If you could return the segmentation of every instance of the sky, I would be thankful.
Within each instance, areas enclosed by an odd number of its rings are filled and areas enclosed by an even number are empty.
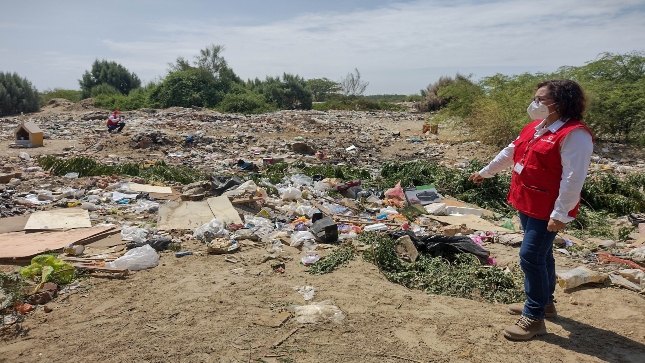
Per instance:
[[[96,59],[114,61],[138,75],[144,83],[161,80],[167,73],[168,65],[180,57],[190,60],[203,49],[212,44],[225,46],[222,55],[237,75],[246,80],[290,73],[309,79],[325,77],[337,82],[358,68],[362,80],[369,83],[365,94],[415,94],[443,76],[472,75],[474,80],[500,73],[510,75],[523,73],[552,72],[563,66],[582,66],[605,52],[622,54],[634,51],[645,52],[645,0],[421,0],[413,1],[365,0],[238,0],[234,1],[162,0],[63,0],[59,1],[23,0],[0,0],[0,71],[17,73],[31,82],[39,91],[56,88],[79,89],[78,81]]]

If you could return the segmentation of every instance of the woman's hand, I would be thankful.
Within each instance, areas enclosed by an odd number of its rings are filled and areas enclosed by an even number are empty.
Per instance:
[[[480,175],[479,172],[474,172],[476,173],[471,174],[468,179],[470,181],[472,181],[477,184],[483,182],[485,178]]]
[[[551,218],[548,223],[547,228],[548,232],[556,232],[563,231],[566,227],[566,223]]]

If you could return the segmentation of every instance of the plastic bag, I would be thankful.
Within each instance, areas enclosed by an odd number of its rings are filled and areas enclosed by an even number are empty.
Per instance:
[[[397,182],[397,183],[394,187],[390,189],[385,192],[385,197],[395,199],[402,200],[402,201],[406,200],[405,194],[400,184],[400,182]]]
[[[134,207],[134,209],[136,213],[147,212],[157,212],[159,208],[159,203],[143,199],[139,199]]]
[[[293,247],[301,247],[305,241],[309,240],[310,241],[316,240],[315,239],[315,237],[311,232],[307,231],[296,231],[291,237],[290,246]]]
[[[315,295],[315,288],[312,286],[295,286],[297,287],[293,287],[293,289],[303,296],[304,300],[307,301],[313,300],[313,299]]]
[[[301,258],[301,263],[305,266],[307,266],[315,263],[320,260],[320,256],[317,254],[307,254]]]
[[[293,187],[289,187],[283,190],[282,196],[281,196],[283,200],[296,200],[302,198],[302,192],[298,189]]]
[[[144,229],[133,226],[130,227],[122,227],[121,234],[122,240],[128,241],[132,241],[136,243],[140,243],[145,242],[149,232]]]
[[[229,236],[229,232],[225,229],[222,223],[215,218],[213,218],[210,222],[199,227],[194,230],[194,236],[198,239],[206,243],[211,242],[214,238],[223,237],[225,238]]]
[[[301,174],[296,174],[290,177],[290,179],[293,184],[297,185],[306,186],[310,186],[313,184],[313,180],[311,177]]]
[[[587,283],[602,283],[606,280],[608,276],[607,274],[591,270],[583,266],[581,266],[572,270],[562,271],[556,271],[557,282],[559,286],[565,289],[569,289],[577,287]]]
[[[106,263],[105,266],[111,268],[126,268],[129,270],[134,271],[146,269],[158,266],[159,256],[155,250],[149,245],[144,245],[144,246],[135,248],[127,252],[122,256],[111,262]]]
[[[628,254],[636,257],[645,258],[645,246],[640,246],[642,247],[635,248],[629,251]]]
[[[29,154],[25,152],[20,152],[19,155],[20,158],[27,161],[31,160],[31,158]]]
[[[310,218],[311,218],[313,214],[317,209],[311,206],[305,205],[301,205],[296,208],[295,213],[298,216],[306,216]]]
[[[331,185],[327,183],[321,181],[317,181],[313,183],[313,185],[314,189],[320,191],[326,191],[331,188]]]
[[[240,196],[245,194],[249,194],[254,195],[256,192],[258,188],[257,184],[253,181],[249,180],[240,185],[236,188],[228,191],[223,192],[222,195],[231,196]]]
[[[320,302],[302,306],[292,306],[288,309],[294,313],[297,322],[303,324],[308,324],[317,323],[323,321],[330,321],[334,323],[341,323],[345,316],[341,309],[335,306],[330,300]]]

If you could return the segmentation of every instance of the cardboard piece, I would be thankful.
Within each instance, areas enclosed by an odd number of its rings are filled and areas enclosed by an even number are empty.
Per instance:
[[[123,241],[120,233],[116,234],[116,233],[101,239],[90,243],[87,245],[93,248],[107,248],[123,244],[124,245],[125,243],[129,241]]]
[[[226,225],[231,224],[229,223],[242,224],[243,223],[238,213],[233,206],[230,200],[225,196],[220,196],[216,197],[208,198],[207,202],[215,218],[219,221]]]
[[[187,201],[171,201],[167,203],[160,205],[157,228],[161,230],[170,230],[175,229],[179,230],[194,229],[209,222],[214,218],[214,214],[206,201],[195,202]]]
[[[469,228],[476,230],[487,231],[491,231],[507,233],[514,233],[513,231],[499,226],[497,226],[490,222],[474,215],[450,216],[437,216],[431,215],[427,217],[449,225],[460,225],[465,224]]]
[[[171,193],[157,193],[151,192],[150,191],[149,196],[155,199],[162,200],[178,200],[181,198],[181,194],[174,191]]]
[[[0,218],[0,234],[3,233],[22,231],[30,217],[30,215],[20,215],[22,216],[17,216],[4,218]]]
[[[61,249],[70,244],[83,245],[91,242],[97,239],[118,231],[115,227],[95,227],[91,228],[82,228],[63,231],[35,232],[15,232],[5,233],[0,235],[0,259],[24,259],[48,251],[57,250]]]
[[[88,211],[80,208],[68,208],[66,209],[58,209],[47,211],[35,212],[30,217],[24,228],[26,230],[61,230],[77,228],[90,228],[91,224]]]
[[[173,192],[171,187],[162,186],[158,186],[143,184],[133,183],[129,183],[128,186],[131,191],[142,192],[153,193],[168,194],[172,194]]]

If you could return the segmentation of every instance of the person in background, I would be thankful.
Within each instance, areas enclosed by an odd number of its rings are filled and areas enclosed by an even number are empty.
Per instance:
[[[116,130],[117,133],[121,132],[125,125],[125,122],[124,122],[119,110],[114,110],[114,113],[108,118],[107,123],[108,132],[110,133],[115,130]]]
[[[552,248],[556,234],[575,218],[579,207],[581,190],[587,173],[593,148],[593,137],[589,128],[581,122],[585,106],[585,97],[582,89],[576,82],[569,80],[551,80],[539,82],[534,98],[527,110],[533,121],[523,128],[516,140],[506,147],[483,169],[470,175],[469,180],[479,183],[512,166],[511,186],[507,199],[518,211],[524,235],[519,254],[521,267],[525,275],[526,303],[509,305],[508,313],[521,316],[516,324],[505,328],[504,333],[505,337],[512,340],[528,340],[537,335],[547,334],[544,318],[555,318],[557,314],[553,295],[556,283],[555,264]]]

